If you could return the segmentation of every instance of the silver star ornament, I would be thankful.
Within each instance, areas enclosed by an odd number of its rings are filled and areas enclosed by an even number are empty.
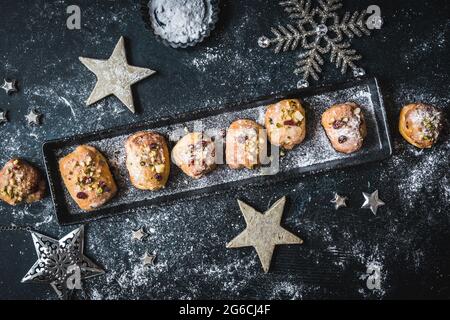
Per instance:
[[[0,111],[0,124],[2,124],[8,122],[7,113],[7,111],[1,110]]]
[[[303,240],[293,234],[282,228],[280,224],[285,204],[286,198],[282,197],[263,214],[241,201],[238,200],[239,206],[247,225],[246,229],[227,244],[226,248],[234,248],[252,246],[255,248],[265,273],[269,271],[272,257],[276,245],[289,244],[302,244]]]
[[[124,37],[120,38],[108,60],[95,59],[80,57],[80,61],[91,71],[97,76],[97,82],[93,90],[86,103],[88,106],[110,95],[115,95],[131,112],[135,113],[135,108],[131,89],[131,85],[157,72],[150,69],[132,66],[127,63],[124,41]]]
[[[10,80],[4,79],[4,81],[1,87],[7,94],[12,94],[10,93],[16,92],[18,91],[17,86],[17,81],[15,80]]]
[[[132,240],[138,240],[140,241],[144,239],[144,238],[148,236],[148,235],[145,231],[143,227],[141,227],[137,230],[132,230]]]
[[[74,230],[59,240],[56,240],[33,231],[31,233],[36,252],[38,259],[21,281],[25,284],[29,282],[50,284],[61,299],[67,299],[72,291],[73,287],[70,284],[74,278],[76,283],[82,280],[104,274],[104,271],[84,255],[84,227],[82,226]]]
[[[41,114],[36,112],[34,109],[31,109],[27,115],[25,117],[29,125],[38,125],[40,124],[40,120]]]
[[[374,215],[376,215],[378,207],[385,205],[385,203],[380,199],[379,198],[378,193],[378,189],[371,194],[366,193],[364,192],[362,193],[364,197],[365,201],[362,206],[361,208],[363,208],[370,209]]]
[[[336,204],[335,205],[335,209],[337,210],[342,207],[347,207],[346,200],[347,202],[347,197],[338,195],[339,194],[335,193],[334,199],[329,202]]]
[[[151,255],[146,251],[144,255],[141,259],[144,267],[147,266],[152,266],[154,265],[154,261],[156,257],[155,255]]]

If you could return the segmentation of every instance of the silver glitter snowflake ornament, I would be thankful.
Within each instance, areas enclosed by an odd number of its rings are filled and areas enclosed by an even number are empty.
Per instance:
[[[263,36],[258,39],[259,46],[263,48],[274,46],[275,53],[295,50],[299,45],[306,51],[299,55],[300,60],[296,62],[297,67],[294,71],[295,74],[302,74],[302,78],[297,84],[297,88],[308,87],[310,77],[318,81],[324,62],[322,55],[330,53],[330,62],[335,64],[336,68],[340,68],[342,75],[350,68],[356,78],[365,75],[365,71],[354,63],[362,58],[355,50],[350,48],[350,39],[371,34],[366,25],[366,11],[346,12],[341,20],[336,11],[342,7],[341,0],[317,0],[318,6],[312,7],[311,0],[290,0],[280,2],[293,22],[284,26],[271,27],[274,38]]]
[[[72,277],[77,274],[72,274],[73,271],[78,270],[79,281],[103,274],[105,272],[84,255],[84,227],[82,226],[68,234],[59,241],[33,231],[31,233],[36,252],[38,259],[22,280],[22,283],[33,282],[50,284],[61,299],[68,299],[71,288],[69,284]]]

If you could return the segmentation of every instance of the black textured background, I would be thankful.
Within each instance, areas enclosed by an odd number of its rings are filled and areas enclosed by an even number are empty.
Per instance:
[[[380,79],[390,123],[394,145],[394,157],[383,162],[304,177],[296,181],[256,190],[233,192],[210,198],[172,204],[92,223],[86,227],[86,254],[106,269],[106,275],[85,282],[80,298],[286,298],[450,298],[450,207],[449,142],[447,133],[433,149],[420,152],[404,142],[397,132],[397,117],[402,104],[416,100],[434,104],[445,110],[448,118],[450,51],[450,3],[446,1],[344,1],[346,10],[363,9],[372,4],[380,5],[385,24],[381,30],[375,30],[371,36],[352,40],[352,46],[365,56],[359,65]],[[42,169],[41,144],[45,140],[200,108],[209,108],[294,87],[298,79],[292,72],[298,51],[275,55],[272,51],[260,49],[256,43],[259,35],[268,34],[272,25],[287,22],[285,13],[274,0],[221,1],[220,21],[209,39],[193,48],[174,50],[159,43],[149,34],[140,18],[138,1],[32,1],[2,1],[0,13],[0,77],[18,78],[20,91],[10,97],[0,92],[0,108],[8,111],[10,122],[1,126],[2,142],[0,150],[1,164],[15,155],[28,159]],[[263,212],[283,194],[289,199],[284,218],[285,226],[306,240],[303,246],[278,247],[269,274],[262,274],[254,249],[226,250],[224,244],[245,226],[235,199],[240,198]],[[95,77],[78,60],[79,56],[107,58],[121,35],[125,36],[130,64],[154,68],[158,73],[134,86],[133,90],[138,113],[132,116],[113,96],[92,107],[85,107],[84,102],[94,85]],[[36,259],[30,236],[25,233],[0,233],[0,298],[55,299],[50,286],[19,283]],[[48,196],[43,202],[14,208],[0,204],[0,224],[29,224],[42,233],[59,238],[74,227],[60,228],[53,216],[51,202]],[[376,216],[359,208],[362,202],[361,191],[370,192],[377,188],[386,204]],[[365,284],[364,274],[371,263],[382,267],[381,290],[370,291]],[[66,7],[71,4],[80,5],[82,15],[82,29],[70,31],[66,27]],[[152,233],[144,243],[130,244],[130,230],[144,224]],[[318,84],[337,82],[352,77],[340,74],[328,63]],[[350,208],[336,212],[329,202],[334,191],[348,195]],[[140,268],[139,258],[146,249],[158,253],[157,266],[148,270]],[[33,129],[27,126],[24,116],[32,107],[44,114],[42,126]]]

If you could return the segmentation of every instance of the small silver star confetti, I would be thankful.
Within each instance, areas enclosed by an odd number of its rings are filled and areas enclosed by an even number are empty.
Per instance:
[[[334,199],[329,202],[336,204],[335,205],[335,209],[337,210],[342,207],[347,207],[346,200],[347,202],[347,197],[338,195],[339,194],[335,193]]]
[[[151,255],[146,251],[144,255],[141,259],[144,267],[147,266],[154,266],[154,261],[156,257],[155,255]]]
[[[138,240],[140,241],[144,239],[144,238],[148,236],[148,235],[145,231],[143,227],[141,227],[137,230],[132,230],[132,240]]]
[[[95,59],[80,57],[79,60],[92,72],[97,76],[97,82],[93,90],[86,103],[88,106],[110,95],[115,95],[131,112],[135,113],[135,107],[133,101],[133,97],[131,89],[131,85],[157,72],[147,68],[143,68],[129,65],[126,58],[124,42],[124,38],[121,36],[114,49],[112,54],[108,60]]]
[[[363,192],[363,195],[365,199],[365,201],[362,206],[361,208],[366,208],[370,209],[373,213],[375,215],[376,215],[378,207],[381,206],[385,205],[385,203],[381,200],[379,198],[378,194],[378,190],[377,190],[370,194]]]
[[[8,122],[7,115],[7,111],[4,111],[0,109],[0,124],[2,124]]]
[[[29,112],[25,117],[29,125],[33,124],[35,125],[39,125],[40,123],[40,119],[41,115],[40,113],[36,113],[33,109],[29,111]]]
[[[1,88],[4,89],[7,94],[11,94],[11,93],[19,91],[17,89],[17,81],[15,80],[10,80],[4,79],[4,82]]]

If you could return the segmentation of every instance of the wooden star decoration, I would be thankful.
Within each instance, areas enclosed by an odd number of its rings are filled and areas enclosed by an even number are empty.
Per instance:
[[[253,246],[256,250],[262,265],[264,272],[268,273],[273,253],[276,245],[289,244],[302,244],[303,240],[293,234],[282,228],[280,224],[286,199],[286,197],[282,197],[269,209],[263,214],[241,201],[238,200],[239,206],[247,225],[246,229],[227,244],[226,248],[233,248]]]
[[[80,61],[91,71],[97,76],[97,82],[93,90],[86,103],[88,106],[110,95],[115,95],[131,112],[135,113],[135,108],[131,89],[131,85],[155,73],[156,71],[149,69],[129,65],[127,61],[124,43],[124,38],[121,36],[115,47],[113,52],[108,60],[86,58],[84,57],[79,57]]]

